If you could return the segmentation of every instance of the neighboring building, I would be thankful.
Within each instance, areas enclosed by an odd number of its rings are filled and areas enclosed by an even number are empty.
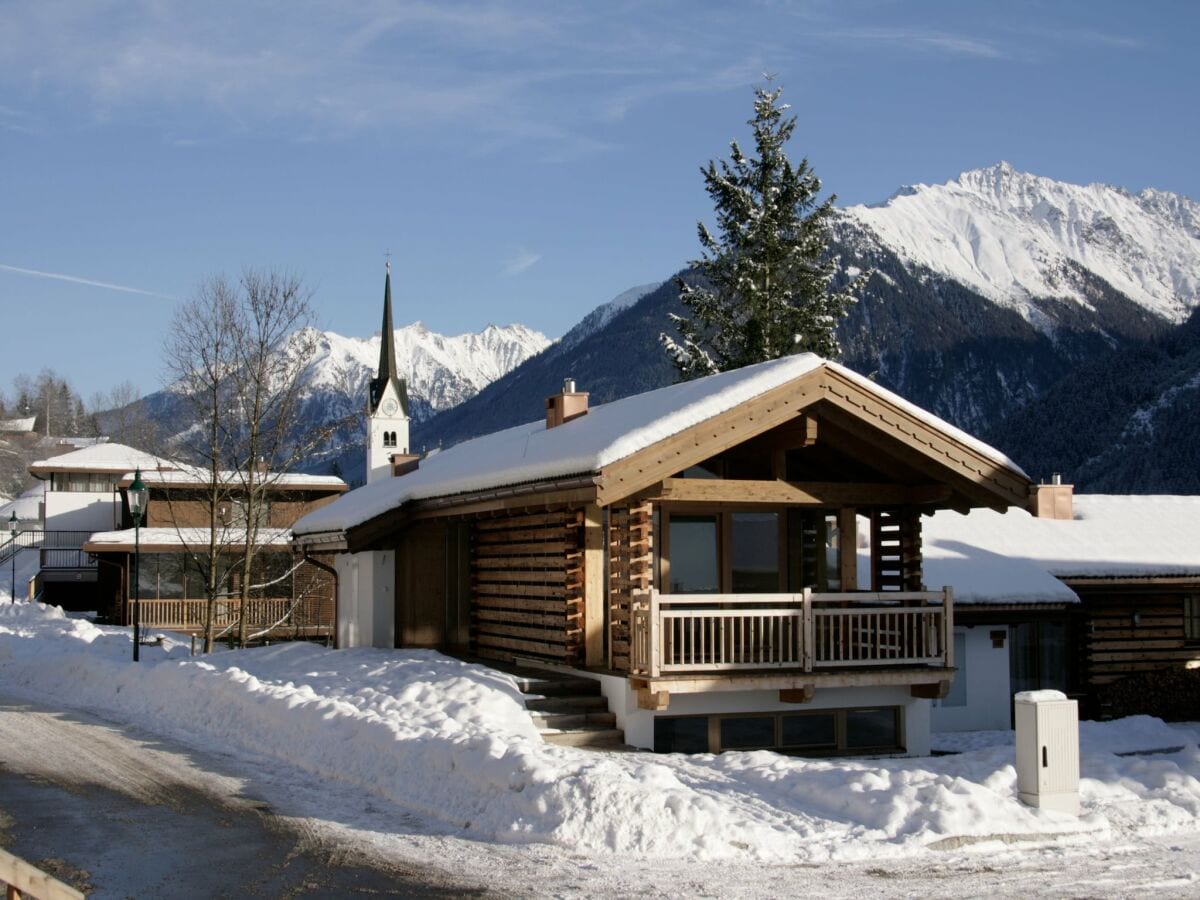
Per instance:
[[[942,510],[925,521],[926,574],[956,585],[956,639],[966,651],[957,655],[960,671],[950,695],[933,710],[934,728],[949,730],[1010,727],[1012,692],[1052,687],[1078,697],[1087,716],[1152,710],[1158,698],[1143,690],[1144,707],[1109,709],[1106,695],[1116,681],[1159,671],[1200,665],[1200,497],[1075,495],[1070,484],[1038,485],[1027,510],[975,510],[966,515]]]
[[[90,533],[117,528],[122,520],[121,498],[117,485],[123,476],[138,467],[150,470],[162,465],[171,465],[150,454],[122,444],[97,442],[83,448],[34,462],[29,467],[29,473],[42,482],[41,519],[41,560],[37,592],[45,602],[73,610],[94,610],[98,568],[82,548]]]
[[[546,419],[479,438],[426,458],[401,477],[377,480],[302,518],[293,527],[299,552],[337,567],[339,646],[437,647],[487,658],[556,667],[599,680],[629,744],[659,750],[783,749],[803,753],[927,753],[929,746],[929,698],[945,697],[955,674],[953,594],[923,574],[921,513],[941,509],[1024,506],[1030,487],[1027,477],[1002,454],[839,365],[805,353],[595,406],[569,382],[546,403]],[[868,564],[860,577],[857,562],[860,515],[871,537]]]
[[[134,473],[124,474],[116,484],[120,503],[118,527],[90,535],[81,549],[97,561],[99,569],[92,607],[111,620],[130,625],[135,543],[139,541],[138,591],[142,625],[195,631],[203,627],[207,604],[204,581],[211,547],[217,547],[218,559],[229,558],[228,567],[217,566],[228,577],[226,590],[236,596],[244,576],[234,558],[244,553],[249,525],[241,472],[222,472],[222,498],[217,505],[215,530],[212,526],[209,474],[192,466],[141,471],[149,496],[142,526],[136,533],[128,510],[127,493]],[[258,472],[256,479],[265,492],[256,527],[249,531],[257,549],[251,574],[257,600],[247,620],[258,629],[283,620],[273,636],[324,637],[332,635],[334,620],[332,577],[315,563],[292,559],[289,526],[299,517],[332,501],[348,487],[339,477]],[[237,602],[222,600],[217,611],[218,626],[236,620]]]

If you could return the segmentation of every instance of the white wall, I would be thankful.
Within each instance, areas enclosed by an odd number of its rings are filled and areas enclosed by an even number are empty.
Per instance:
[[[338,597],[337,648],[342,649],[368,646],[390,648],[395,646],[394,554],[390,551],[352,553],[338,553],[334,563],[338,579]]]
[[[50,530],[75,530],[92,532],[112,531],[116,526],[117,505],[113,491],[95,492],[46,491],[45,496],[45,529]]]
[[[636,692],[630,689],[628,680],[620,677],[579,672],[581,676],[598,678],[601,682],[601,690],[624,733],[627,744],[646,749],[653,748],[655,716],[702,715],[721,713],[800,712],[820,709],[883,706],[903,707],[904,741],[908,756],[928,755],[930,748],[930,701],[913,698],[908,687],[900,686],[864,688],[817,688],[812,702],[801,704],[780,702],[777,690],[709,692],[671,695],[668,709],[660,711],[638,709]]]
[[[964,705],[952,705],[957,698],[953,695],[943,700],[935,700],[931,715],[933,731],[1008,730],[1011,726],[1011,703],[1008,628],[1003,625],[978,625],[973,627],[955,627],[956,639],[965,638],[965,653],[957,653],[954,693],[965,689]],[[992,631],[1002,631],[1005,635],[1002,647],[993,647]]]

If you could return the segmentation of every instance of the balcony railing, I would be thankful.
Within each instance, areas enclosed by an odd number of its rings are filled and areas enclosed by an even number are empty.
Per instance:
[[[808,672],[847,667],[914,666],[953,667],[953,617],[951,589],[935,592],[823,593],[723,595],[719,594],[664,595],[654,592],[633,610],[631,661],[634,673],[655,677],[663,674],[778,669]]]
[[[140,623],[142,627],[171,628],[185,630],[201,629],[205,626],[206,608],[209,602],[204,599],[142,599],[140,603]],[[253,599],[247,602],[247,626],[251,628],[267,627],[289,618],[289,613],[294,613],[295,601],[287,599]],[[237,599],[215,600],[213,614],[214,626],[221,629],[237,622],[240,614],[241,601]]]

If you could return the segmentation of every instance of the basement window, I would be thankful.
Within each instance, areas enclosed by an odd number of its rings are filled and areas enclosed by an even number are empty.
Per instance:
[[[816,710],[809,712],[722,714],[703,716],[660,716],[655,719],[654,751],[659,752],[698,753],[765,749],[791,755],[818,757],[867,753],[875,754],[904,752],[901,707],[873,707],[848,709]]]
[[[1184,638],[1189,644],[1200,643],[1200,595],[1189,595],[1184,597]]]

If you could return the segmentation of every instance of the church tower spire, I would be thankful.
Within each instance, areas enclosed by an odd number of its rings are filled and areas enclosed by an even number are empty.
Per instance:
[[[367,410],[367,483],[392,474],[392,455],[408,455],[409,419],[409,401],[405,380],[399,376],[396,359],[391,300],[390,265],[389,259],[385,277],[384,305],[379,366],[376,376],[370,380]]]

